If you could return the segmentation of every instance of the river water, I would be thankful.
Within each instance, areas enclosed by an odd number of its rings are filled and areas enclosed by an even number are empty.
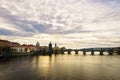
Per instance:
[[[70,55],[66,54],[62,55],[42,56],[34,56],[20,57],[0,62],[0,80],[120,80],[120,56],[118,55],[108,56],[107,54],[103,56],[99,56],[97,53],[95,56],[90,56],[92,55],[88,54],[85,56],[84,56],[81,54],[76,55],[74,53]]]

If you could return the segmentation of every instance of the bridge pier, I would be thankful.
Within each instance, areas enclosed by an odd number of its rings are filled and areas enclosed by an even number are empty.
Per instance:
[[[103,49],[101,48],[100,53],[101,57],[103,54]]]
[[[68,51],[68,54],[71,54],[71,51]]]
[[[113,53],[111,52],[109,52],[109,55],[113,55]]]
[[[83,55],[86,55],[86,52],[84,48],[83,53]]]
[[[120,50],[118,50],[118,55],[120,55]]]
[[[75,50],[75,54],[78,54],[78,50]]]
[[[118,48],[117,53],[119,56],[120,54],[120,48]]]
[[[91,55],[94,55],[94,50],[92,48]]]
[[[113,49],[109,49],[108,51],[109,55],[113,55],[113,51],[114,53]]]

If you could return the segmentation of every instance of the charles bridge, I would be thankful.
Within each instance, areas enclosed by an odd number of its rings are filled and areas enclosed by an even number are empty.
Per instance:
[[[66,53],[71,54],[74,50],[75,54],[79,54],[77,53],[82,52],[84,56],[85,55],[86,55],[87,52],[91,52],[91,55],[94,55],[96,53],[94,52],[99,52],[100,55],[104,55],[104,52],[106,52],[110,55],[113,55],[113,53],[118,53],[116,54],[120,55],[120,48],[116,47],[118,48],[91,48],[77,49],[68,49],[60,50],[60,53],[63,54],[66,52]]]

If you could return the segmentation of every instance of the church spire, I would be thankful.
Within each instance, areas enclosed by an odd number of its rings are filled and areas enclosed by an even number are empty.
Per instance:
[[[55,47],[56,49],[57,45],[55,42]]]

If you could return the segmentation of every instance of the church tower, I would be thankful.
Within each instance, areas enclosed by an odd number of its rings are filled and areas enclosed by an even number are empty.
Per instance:
[[[39,41],[38,43],[37,41],[36,46],[39,47],[40,45]]]
[[[56,49],[57,45],[55,42],[55,47]]]
[[[40,43],[38,41],[36,44],[36,50],[39,51],[40,51]]]

